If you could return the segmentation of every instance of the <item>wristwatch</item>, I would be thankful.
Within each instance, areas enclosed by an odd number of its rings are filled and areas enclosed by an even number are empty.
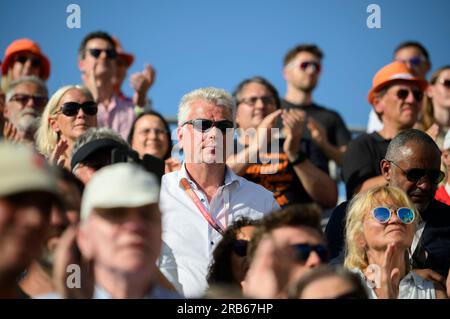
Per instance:
[[[307,158],[306,154],[301,151],[300,150],[297,154],[296,158],[292,161],[288,159],[289,163],[293,166],[297,165],[305,161]]]

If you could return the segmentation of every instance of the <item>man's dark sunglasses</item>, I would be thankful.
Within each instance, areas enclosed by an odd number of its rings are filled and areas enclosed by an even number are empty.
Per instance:
[[[70,117],[72,116],[76,116],[81,108],[82,109],[84,114],[87,115],[92,116],[96,115],[98,110],[97,105],[94,101],[89,101],[82,103],[82,104],[74,102],[70,102],[64,103],[61,107],[60,112],[65,115]]]
[[[305,70],[311,65],[314,67],[314,71],[318,73],[321,71],[321,64],[317,62],[311,61],[304,61],[299,64],[300,69]]]
[[[15,94],[15,95],[11,97],[10,101],[16,101],[22,105],[22,106],[26,106],[28,103],[30,99],[32,99],[35,106],[39,108],[43,108],[46,104],[48,100],[48,98],[44,96],[34,96],[26,94]]]
[[[414,98],[416,102],[421,102],[423,98],[424,94],[423,91],[418,90],[414,90],[410,91],[411,90],[405,89],[399,89],[396,94],[399,99],[404,100],[408,97],[410,92],[412,92]]]
[[[99,58],[102,52],[105,52],[108,59],[115,59],[117,55],[117,52],[113,49],[99,49],[91,48],[93,49],[88,49],[89,53],[95,58]]]
[[[417,66],[415,67],[422,65],[420,64],[426,60],[421,57],[422,56],[416,56],[406,60],[398,59],[396,60],[404,63],[406,64],[409,63],[412,65]]]
[[[329,258],[329,252],[328,248],[324,245],[296,244],[292,245],[291,246],[295,252],[295,256],[297,261],[303,263],[305,263],[308,259],[312,251],[316,252],[319,257],[323,263],[324,263],[328,262]]]
[[[198,131],[203,132],[207,131],[214,127],[218,128],[221,132],[226,132],[226,129],[229,129],[234,127],[233,122],[229,121],[230,120],[213,121],[205,119],[196,119],[194,120],[187,121],[181,125],[183,126],[189,124],[193,125],[194,129]]]
[[[431,184],[438,184],[444,179],[445,175],[445,173],[439,170],[435,169],[428,169],[414,168],[407,170],[402,169],[399,165],[392,161],[388,160],[387,161],[391,163],[401,170],[405,175],[410,182],[416,183],[420,181],[425,176],[427,176]]]
[[[247,249],[249,241],[245,240],[235,240],[233,243],[233,250],[237,255],[241,257],[245,257],[247,254]]]
[[[41,61],[39,58],[27,56],[25,55],[20,55],[16,57],[15,61],[19,62],[21,64],[25,64],[29,59],[31,62],[31,66],[35,68],[40,67],[41,65]]]

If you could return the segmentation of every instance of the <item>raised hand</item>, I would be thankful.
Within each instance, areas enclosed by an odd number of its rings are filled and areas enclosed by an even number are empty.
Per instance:
[[[133,103],[142,107],[145,106],[147,94],[148,91],[153,84],[155,80],[156,76],[156,71],[151,65],[147,64],[143,71],[132,74],[130,78],[131,85],[135,93],[133,96]]]
[[[93,297],[94,285],[93,260],[89,261],[82,258],[78,250],[76,243],[76,235],[77,231],[76,226],[73,225],[68,227],[62,235],[55,251],[53,267],[53,281],[57,292],[65,299],[88,299]],[[70,277],[78,274],[72,270],[74,266],[79,268],[79,286],[77,287],[75,278]]]
[[[50,160],[51,163],[58,166],[63,167],[65,166],[65,163],[66,159],[64,155],[67,149],[68,149],[68,145],[67,141],[63,140],[60,140],[57,144],[51,155]]]
[[[291,109],[289,110],[283,110],[282,117],[285,135],[285,141],[283,147],[284,151],[290,160],[294,159],[297,155],[300,148],[300,142],[303,135],[303,131],[305,126],[306,118],[306,114],[303,110]]]
[[[397,247],[393,244],[389,244],[386,250],[381,267],[381,280],[378,297],[382,299],[398,299],[400,276],[400,270],[394,266],[395,260],[394,256],[396,255]]]
[[[328,142],[326,132],[323,126],[321,125],[316,121],[312,118],[309,118],[308,121],[307,126],[311,134],[312,139],[319,145],[322,145]]]

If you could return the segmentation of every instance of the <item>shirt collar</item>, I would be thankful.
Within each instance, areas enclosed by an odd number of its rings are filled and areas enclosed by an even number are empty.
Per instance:
[[[226,168],[224,182],[224,187],[227,187],[235,183],[240,186],[240,180],[238,176],[227,166],[225,166]],[[188,174],[185,166],[185,162],[183,162],[181,167],[177,172],[177,182],[179,186],[182,178],[186,178],[193,187],[197,188],[196,184],[192,181]]]

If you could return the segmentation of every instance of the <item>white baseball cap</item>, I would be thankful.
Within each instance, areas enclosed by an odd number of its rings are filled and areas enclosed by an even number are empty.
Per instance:
[[[12,195],[24,192],[35,191],[39,191],[49,193],[57,197],[58,191],[55,177],[51,172],[49,167],[43,156],[36,153],[31,146],[1,142],[0,145],[0,197]]]
[[[99,208],[138,207],[159,202],[159,193],[160,189],[159,184],[155,176],[145,170],[140,165],[129,163],[117,163],[103,168],[96,172],[85,188],[82,199],[81,208],[81,220],[86,221],[93,209]]]

